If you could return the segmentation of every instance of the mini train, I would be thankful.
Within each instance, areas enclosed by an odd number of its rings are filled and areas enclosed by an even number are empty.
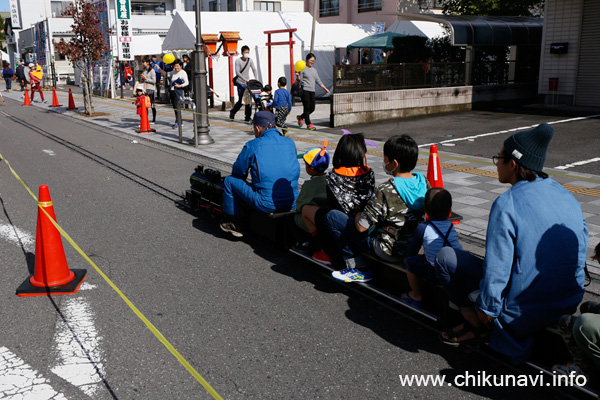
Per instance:
[[[405,268],[400,264],[386,262],[365,253],[373,270],[373,281],[365,283],[340,283],[344,285],[351,285],[368,297],[380,299],[391,305],[398,312],[417,322],[440,330],[456,324],[461,318],[459,312],[448,307],[448,300],[442,288],[433,284],[424,283],[425,300],[421,307],[415,307],[400,300],[400,296],[408,287]],[[331,267],[313,259],[311,254],[304,253],[294,246],[297,239],[292,225],[294,212],[266,214],[248,207],[243,212],[244,223],[248,232],[265,239],[281,251],[287,251],[307,262],[330,271],[335,270]],[[194,212],[201,212],[221,219],[222,211],[225,171],[198,165],[190,177],[190,188],[186,190],[185,201]],[[551,377],[555,375],[551,370],[553,364],[566,364],[570,358],[569,352],[556,326],[550,326],[538,332],[535,338],[533,353],[529,361],[517,367],[522,373],[537,374],[541,371]],[[600,388],[588,386],[559,387],[562,394],[579,398],[600,398]],[[467,347],[504,364],[509,368],[516,368],[506,359],[491,350],[484,343],[464,345]]]

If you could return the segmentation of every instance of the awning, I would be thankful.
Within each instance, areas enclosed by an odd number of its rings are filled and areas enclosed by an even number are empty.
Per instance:
[[[385,51],[392,50],[394,47],[392,42],[394,37],[405,36],[407,35],[393,32],[384,32],[384,33],[373,35],[366,37],[348,45],[347,48],[349,50],[364,48],[369,48],[380,49]]]
[[[543,19],[530,17],[503,17],[442,15],[420,14],[398,14],[398,18],[402,20],[439,22],[451,29],[452,45],[459,46],[496,45],[502,46],[525,45],[541,45],[543,25]]]

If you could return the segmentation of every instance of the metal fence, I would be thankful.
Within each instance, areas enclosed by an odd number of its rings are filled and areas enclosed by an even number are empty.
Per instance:
[[[504,84],[520,82],[533,82],[537,80],[537,68],[529,68],[519,65],[513,61],[505,62],[480,62],[471,64],[463,62],[424,63],[382,64],[354,65],[334,65],[334,93],[407,89],[412,88],[445,87],[451,86]]]

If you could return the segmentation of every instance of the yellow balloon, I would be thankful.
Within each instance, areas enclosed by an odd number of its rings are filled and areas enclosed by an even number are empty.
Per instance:
[[[163,56],[163,62],[167,64],[170,64],[174,62],[175,61],[175,57],[170,53],[168,53]]]
[[[294,68],[296,72],[300,72],[304,70],[306,66],[306,62],[301,60],[296,62]]]

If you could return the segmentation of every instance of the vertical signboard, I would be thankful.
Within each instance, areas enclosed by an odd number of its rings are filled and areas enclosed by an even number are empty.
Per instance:
[[[19,7],[19,3],[18,0],[10,0],[10,4],[11,24],[13,29],[20,29],[22,28],[21,23]]]
[[[373,58],[374,62],[379,64],[384,62],[384,60],[382,55],[383,51],[379,49],[374,49],[373,52]],[[380,34],[385,32],[385,23],[375,23],[375,35]]]
[[[119,60],[133,60],[134,58],[131,51],[132,33],[130,22],[131,13],[130,0],[117,0],[116,5],[117,22],[118,54]]]

